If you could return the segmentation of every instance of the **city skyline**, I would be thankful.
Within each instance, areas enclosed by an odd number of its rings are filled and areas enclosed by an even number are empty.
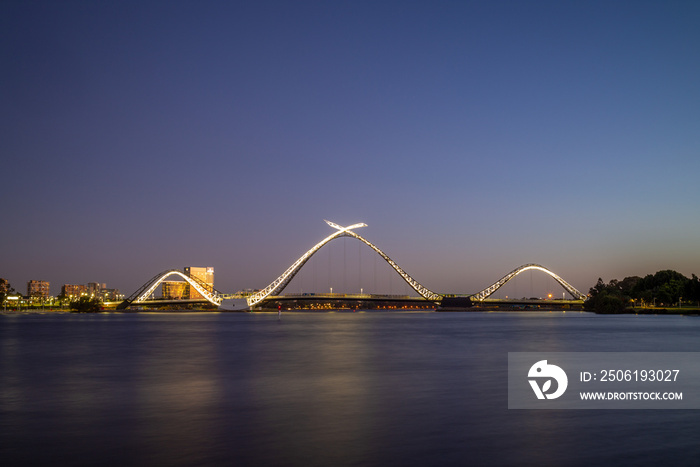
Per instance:
[[[50,281],[54,296],[62,284],[106,283],[128,296],[157,272],[187,265],[214,266],[218,291],[265,287],[307,249],[330,233],[323,218],[345,225],[366,221],[364,235],[425,286],[444,294],[477,292],[520,265],[533,262],[547,266],[585,293],[600,276],[605,280],[672,269],[689,276],[700,272],[697,174],[700,170],[700,30],[700,6],[694,2],[443,2],[307,2],[205,3],[165,2],[102,4],[7,1],[0,5],[0,55],[5,66],[0,88],[4,179],[0,191],[6,209],[0,236],[0,275],[21,291],[29,280]]]
[[[279,293],[328,292],[345,293],[354,294],[361,293],[380,294],[419,295],[399,276],[384,260],[379,259],[382,278],[377,279],[377,259],[382,257],[358,240],[357,257],[352,250],[348,256],[348,248],[346,243],[340,245],[338,240],[328,243],[336,248],[334,252],[329,245],[322,247],[324,253],[318,252],[313,254]],[[504,298],[526,298],[557,299],[558,293],[577,300],[580,291],[571,292],[564,284],[558,284],[552,275],[553,271],[547,271],[545,267],[535,263],[520,265],[501,279],[514,276],[512,281],[508,281],[502,288],[498,288],[495,297]],[[175,277],[175,281],[164,281],[162,292],[159,286],[156,295],[165,298],[182,298],[180,289],[187,290],[186,295],[190,298],[204,298],[182,279]],[[214,289],[214,267],[186,267],[163,271],[157,275],[163,277],[174,270],[200,280]],[[49,285],[50,281],[30,280],[27,284],[27,296],[32,296],[31,287],[43,287],[43,296],[52,296]],[[107,289],[105,283],[91,283],[86,284],[64,284],[60,287],[62,295],[67,287],[80,287],[84,289],[96,286],[111,293],[115,291],[119,293],[119,289]],[[477,290],[441,291],[447,294],[467,294],[477,296],[484,293],[491,294],[490,290],[484,289],[477,294]],[[367,227],[365,223],[356,224],[350,227],[343,227],[326,220],[326,223],[339,230],[352,230],[357,227]],[[246,287],[237,290],[217,291],[223,293],[253,292],[262,289]],[[520,276],[521,286],[517,288],[518,276],[522,274],[522,269],[531,271],[529,277]],[[313,268],[313,278],[306,278],[306,289],[304,289],[304,274]],[[316,265],[327,260],[328,270]],[[368,265],[367,255],[374,259],[374,265]],[[536,279],[533,278],[532,270],[541,271]],[[340,237],[344,243],[350,237]],[[323,286],[316,283],[326,283],[325,291]],[[315,286],[308,288],[311,281]],[[22,291],[13,287],[17,293]],[[374,281],[369,276],[374,275]],[[488,286],[493,287],[495,283]]]

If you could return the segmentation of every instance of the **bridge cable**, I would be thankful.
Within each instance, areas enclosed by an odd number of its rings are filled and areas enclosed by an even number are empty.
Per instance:
[[[373,255],[374,261],[374,286],[373,293],[376,294],[378,289],[377,286],[377,255]]]
[[[393,271],[390,271],[389,274],[389,285],[390,295],[393,295]]]
[[[312,292],[317,292],[317,271],[316,264],[317,262],[315,257],[313,263],[312,269],[313,267],[313,288]]]
[[[362,293],[362,243],[358,241],[358,288],[360,289],[360,293]]]

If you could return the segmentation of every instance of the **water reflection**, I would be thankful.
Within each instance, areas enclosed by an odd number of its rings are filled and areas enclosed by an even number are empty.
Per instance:
[[[0,455],[8,464],[111,465],[454,465],[477,464],[520,465],[585,465],[615,462],[620,465],[652,465],[663,461],[679,465],[695,463],[700,447],[693,436],[700,426],[695,411],[532,411],[507,409],[507,351],[696,351],[700,321],[681,317],[601,317],[582,314],[286,313],[279,323],[275,314],[161,314],[0,317]]]
[[[165,323],[156,327],[146,336],[140,336],[140,342],[132,342],[139,351],[134,357],[134,376],[130,390],[135,398],[134,416],[135,420],[134,433],[140,448],[140,455],[145,459],[155,461],[165,459],[186,464],[197,459],[204,449],[210,448],[209,441],[215,437],[214,427],[219,423],[219,402],[221,398],[222,377],[217,370],[218,349],[210,337],[215,331],[211,324],[199,323],[194,326],[187,326],[182,320],[174,323]]]

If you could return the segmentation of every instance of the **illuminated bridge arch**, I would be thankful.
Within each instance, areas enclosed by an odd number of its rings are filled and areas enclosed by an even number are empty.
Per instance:
[[[541,265],[531,263],[519,267],[508,274],[495,283],[478,293],[473,295],[471,298],[475,300],[481,301],[488,297],[505,284],[519,274],[528,270],[539,270],[544,272],[553,278],[571,295],[578,300],[585,300],[587,297],[559,276]]]
[[[158,274],[151,279],[121,304],[117,307],[120,309],[136,304],[145,302],[163,281],[169,277],[174,275],[182,277],[188,283],[209,302],[217,306],[221,305],[223,298],[221,294],[210,286],[197,278],[189,276],[176,269],[171,269]]]
[[[315,245],[290,266],[285,272],[269,285],[265,288],[247,298],[247,302],[250,307],[254,306],[260,303],[270,296],[277,295],[285,288],[305,263],[321,248],[333,239],[346,236],[353,237],[364,243],[381,256],[416,292],[427,300],[435,302],[438,302],[444,297],[428,289],[423,286],[410,276],[382,251],[369,241],[352,231],[352,229],[366,227],[366,224],[360,223],[345,227],[340,226],[332,222],[326,220],[325,223],[338,230]]]

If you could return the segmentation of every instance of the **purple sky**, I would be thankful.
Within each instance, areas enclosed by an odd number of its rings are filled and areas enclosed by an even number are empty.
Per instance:
[[[104,282],[128,295],[156,273],[172,267],[215,266],[217,288],[225,292],[266,286],[307,249],[333,231],[323,221],[324,217],[341,224],[368,223],[359,233],[375,243],[422,284],[438,292],[475,293],[522,263],[536,262],[549,267],[584,292],[601,276],[606,280],[671,268],[688,275],[700,270],[700,2],[681,1],[323,2],[166,2],[14,1],[0,2],[0,130],[2,225],[0,232],[0,276],[25,293],[28,279],[48,280],[55,295],[64,283]],[[351,256],[368,268],[373,257],[348,239],[326,254]],[[304,272],[306,284],[326,281]]]

